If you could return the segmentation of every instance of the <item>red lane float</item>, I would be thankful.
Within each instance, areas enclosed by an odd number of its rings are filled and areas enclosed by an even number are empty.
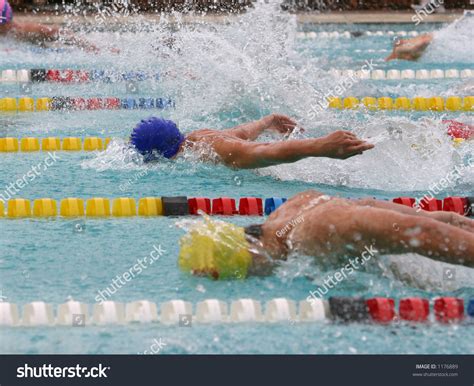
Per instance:
[[[399,315],[402,320],[421,322],[427,321],[429,314],[429,303],[427,299],[417,298],[406,298],[400,300],[399,307]]]
[[[103,108],[103,100],[100,98],[88,98],[87,101],[87,110],[99,110]]]
[[[465,215],[468,214],[470,205],[468,199],[464,197],[448,197],[443,200],[443,211],[454,212],[455,212],[461,215]]]
[[[118,98],[109,97],[104,99],[104,108],[107,109],[120,109],[121,104],[121,100]]]
[[[86,99],[82,98],[73,98],[73,108],[76,110],[86,110],[87,106],[87,104]]]
[[[416,200],[414,198],[406,197],[399,197],[393,199],[393,202],[399,204],[411,207],[413,208],[415,205]]]
[[[263,203],[261,198],[253,197],[245,197],[240,199],[239,206],[239,214],[242,215],[247,215],[262,216],[263,214]]]
[[[89,74],[87,71],[81,70],[77,70],[74,74],[74,81],[81,82],[86,82],[90,80]]]
[[[89,72],[82,70],[64,70],[47,70],[45,78],[46,81],[66,83],[75,82],[84,82],[89,80]]]
[[[419,201],[419,207],[424,210],[429,211],[441,211],[454,212],[464,216],[473,215],[474,197],[447,197],[442,200],[434,198],[424,198]],[[407,197],[400,197],[392,199],[392,202],[414,208],[417,207],[415,198]]]
[[[191,198],[188,200],[189,208],[189,213],[192,215],[199,215],[198,211],[201,211],[207,214],[211,214],[211,200],[208,198]]]
[[[236,204],[235,199],[227,197],[220,197],[222,198],[217,198],[212,200],[212,214],[215,215],[234,215],[238,213],[237,209],[236,208]]]
[[[392,321],[395,317],[395,305],[393,299],[387,298],[378,297],[376,298],[368,299],[367,304],[370,314],[373,320],[382,323],[388,323]]]
[[[46,73],[46,80],[49,81],[59,81],[59,70],[48,70]]]
[[[442,297],[435,300],[434,307],[435,316],[437,321],[444,323],[456,322],[462,320],[464,317],[464,300],[462,299],[451,297]]]
[[[428,211],[442,211],[443,209],[443,204],[442,200],[436,199],[434,198],[428,199],[422,198],[424,199],[420,200],[420,205],[421,209]]]

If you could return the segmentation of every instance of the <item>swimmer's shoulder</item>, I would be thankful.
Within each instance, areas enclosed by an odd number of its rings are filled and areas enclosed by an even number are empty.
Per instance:
[[[280,219],[288,217],[292,218],[304,212],[308,205],[320,197],[328,197],[322,193],[315,190],[306,190],[308,191],[301,192],[288,199],[287,201],[270,215],[269,218],[273,220]],[[324,199],[322,201],[326,202]]]
[[[209,129],[200,129],[190,132],[192,133],[186,134],[186,141],[193,143],[195,143],[203,140],[211,135],[213,130]]]

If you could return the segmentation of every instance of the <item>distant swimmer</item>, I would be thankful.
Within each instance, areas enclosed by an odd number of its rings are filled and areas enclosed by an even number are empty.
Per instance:
[[[40,23],[32,22],[20,22],[13,20],[13,12],[8,0],[0,0],[0,36],[5,35],[10,35],[20,40],[42,44],[49,41],[62,40],[60,41],[66,44],[70,44],[82,48],[87,51],[98,52],[99,50],[95,45],[85,40],[76,37],[73,33],[66,30],[62,30],[58,27],[45,25]],[[115,49],[112,49],[111,52],[119,52]]]
[[[397,254],[416,253],[437,261],[474,267],[474,221],[452,212],[428,212],[389,202],[370,199],[352,200],[327,196],[320,192],[311,190],[296,195],[273,212],[263,224],[251,225],[244,228],[208,217],[191,227],[180,241],[179,265],[182,270],[200,276],[206,276],[216,279],[244,278],[249,275],[269,275],[278,261],[287,259],[292,254],[315,257],[318,261],[346,266],[352,261],[361,263],[361,255],[366,261],[377,254]]]
[[[372,149],[374,145],[359,139],[349,131],[336,131],[324,137],[303,139],[294,139],[275,142],[254,142],[265,131],[273,131],[283,135],[291,134],[297,127],[297,123],[289,117],[278,114],[273,114],[256,121],[225,130],[203,129],[194,131],[185,136],[179,130],[174,122],[155,117],[140,121],[131,134],[131,143],[144,157],[145,161],[157,160],[161,157],[172,159],[187,150],[195,151],[205,161],[211,161],[220,162],[232,168],[252,169],[287,163],[292,163],[308,157],[325,157],[339,159],[344,159],[361,154],[367,150]]]
[[[435,37],[433,33],[426,33],[414,38],[406,39],[399,39],[394,42],[393,51],[385,60],[388,61],[396,59],[409,60],[413,61],[419,59],[423,54],[428,46],[431,44]],[[474,18],[474,12],[471,10],[465,10],[462,17],[454,21],[451,25],[459,29],[458,33],[463,30],[467,32],[471,30],[470,26],[463,23],[466,19]],[[417,26],[424,18],[418,14],[413,17],[413,21],[418,20]],[[425,4],[420,7],[422,8],[426,8],[430,1],[425,1]],[[442,3],[441,1],[435,11],[440,11]],[[431,6],[425,14],[433,12],[433,7]],[[430,8],[432,12],[429,12]]]
[[[397,40],[394,44],[392,53],[384,60],[387,61],[398,59],[414,61],[420,58],[433,39],[433,34],[428,33],[409,39],[403,39]]]

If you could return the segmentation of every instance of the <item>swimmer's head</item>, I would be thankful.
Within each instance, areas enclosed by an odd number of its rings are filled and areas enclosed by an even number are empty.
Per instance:
[[[249,268],[252,262],[252,255],[250,251],[250,245],[247,240],[244,228],[225,222],[213,220],[206,216],[203,221],[193,226],[186,235],[182,237],[180,241],[179,266],[183,271],[191,273],[195,275],[212,277],[214,279],[243,279],[247,276]]]
[[[4,25],[8,23],[12,20],[13,16],[13,13],[10,5],[7,0],[0,0],[0,25]]]
[[[131,142],[139,152],[145,156],[145,160],[149,161],[156,158],[156,154],[169,159],[175,156],[179,151],[181,145],[185,139],[183,135],[179,130],[173,121],[155,117],[151,117],[145,120],[141,120],[139,124],[135,127],[131,135]]]

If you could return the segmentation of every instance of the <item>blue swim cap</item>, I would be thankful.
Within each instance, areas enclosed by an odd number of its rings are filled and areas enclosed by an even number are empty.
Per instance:
[[[155,152],[166,158],[171,158],[177,154],[181,145],[185,138],[179,130],[173,121],[155,117],[151,117],[145,120],[141,120],[139,124],[135,127],[131,135],[131,143],[135,146],[138,151],[146,156],[145,160],[147,161],[157,158],[153,156]]]

